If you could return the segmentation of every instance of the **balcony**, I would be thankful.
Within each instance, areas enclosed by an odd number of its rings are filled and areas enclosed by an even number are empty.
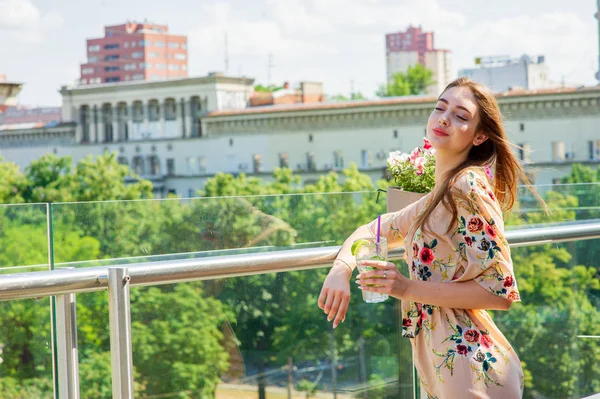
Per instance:
[[[376,192],[297,195],[18,205],[0,206],[0,257],[3,267],[0,282],[1,317],[0,330],[0,398],[127,398],[251,398],[410,398],[416,391],[409,342],[399,336],[396,300],[374,305],[363,303],[355,287],[346,321],[333,331],[316,304],[322,281],[344,238],[357,226],[384,212],[384,201],[376,202]],[[553,211],[545,217],[524,194],[521,209],[505,219],[523,301],[506,312],[490,312],[518,353],[526,371],[526,398],[581,398],[600,392],[600,299],[599,268],[600,208],[597,184],[540,187]],[[402,271],[407,272],[400,251],[392,254]]]

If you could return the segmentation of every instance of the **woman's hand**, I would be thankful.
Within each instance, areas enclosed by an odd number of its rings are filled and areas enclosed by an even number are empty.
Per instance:
[[[371,260],[361,260],[358,265],[373,267],[377,269],[364,272],[358,275],[356,282],[361,290],[380,293],[389,295],[398,299],[402,299],[407,291],[409,284],[411,284],[411,280],[402,275],[394,264],[390,262]]]
[[[345,264],[338,262],[331,269],[325,280],[320,294],[318,300],[318,305],[327,315],[327,321],[333,320],[333,328],[336,328],[339,324],[345,320],[346,315],[350,299],[350,279],[352,275],[352,270]]]

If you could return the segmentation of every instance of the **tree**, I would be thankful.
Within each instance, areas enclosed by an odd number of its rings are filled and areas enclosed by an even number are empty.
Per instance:
[[[254,87],[254,91],[257,92],[264,92],[268,93],[278,91],[284,89],[284,86],[268,85],[263,85],[259,84]]]
[[[400,72],[392,75],[392,81],[384,85],[381,85],[376,93],[377,97],[384,97],[401,96],[425,94],[427,87],[432,85],[436,82],[433,79],[433,71],[426,69],[422,64],[416,64],[416,65],[409,67],[406,73]]]
[[[352,92],[349,97],[342,94],[338,94],[330,96],[329,96],[328,100],[335,102],[341,102],[359,100],[367,100],[367,99],[362,93],[358,92]]]

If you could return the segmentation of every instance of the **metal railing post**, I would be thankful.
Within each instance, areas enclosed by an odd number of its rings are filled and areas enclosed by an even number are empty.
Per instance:
[[[134,397],[133,382],[132,340],[131,333],[130,298],[130,279],[127,268],[116,268],[108,267],[108,297],[109,303],[110,337],[113,399],[128,399]]]
[[[60,399],[79,399],[79,378],[78,357],[77,334],[76,309],[76,294],[56,295],[56,335],[57,343],[58,383],[58,394]]]

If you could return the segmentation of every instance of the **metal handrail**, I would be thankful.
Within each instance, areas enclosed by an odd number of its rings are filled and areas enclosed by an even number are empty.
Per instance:
[[[21,273],[0,276],[0,301],[87,292],[106,290],[108,286],[107,276],[109,267],[127,267],[131,285],[156,285],[190,281],[235,277],[249,275],[320,268],[332,262],[340,249],[340,245],[317,248],[284,250],[278,251],[188,259],[151,262],[62,270]],[[564,223],[552,226],[507,231],[505,235],[511,247],[522,246],[588,239],[600,238],[600,222],[595,220],[590,222]],[[390,259],[399,259],[403,254],[403,249],[398,249],[390,252]]]

